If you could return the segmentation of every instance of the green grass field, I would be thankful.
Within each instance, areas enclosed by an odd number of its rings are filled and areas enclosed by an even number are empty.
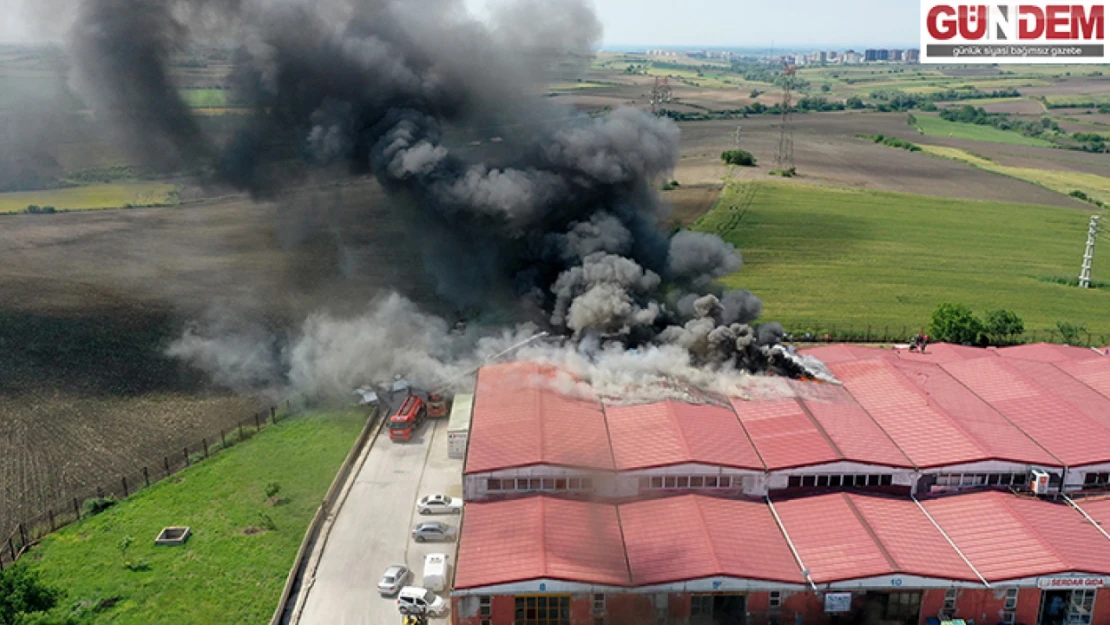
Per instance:
[[[180,91],[182,97],[188,106],[192,108],[221,108],[227,106],[227,99],[225,91],[217,89],[185,89]]]
[[[1096,94],[1082,94],[1052,95],[1046,96],[1045,100],[1050,107],[1062,108],[1067,107],[1089,107],[1093,105],[1110,104],[1110,94],[1104,93]]]
[[[56,610],[67,614],[78,605],[96,605],[117,597],[115,604],[99,611],[83,610],[88,620],[81,623],[143,625],[155,622],[182,625],[209,625],[215,623],[268,623],[309,522],[364,423],[366,414],[349,413],[307,415],[286,420],[190,469],[142,491],[110,510],[47,537],[25,560],[42,573],[44,581],[65,590],[67,595]],[[172,525],[188,525],[194,533],[183,547],[157,547],[152,543],[160,528]],[[274,482],[280,485],[279,497],[287,501],[275,505],[267,503],[266,484]],[[127,569],[117,545],[125,535],[135,539],[126,556],[133,566]],[[243,530],[263,525],[259,518],[268,514],[277,530],[252,533]]]
[[[137,182],[132,183],[95,185],[40,191],[0,193],[0,214],[23,212],[28,205],[53,206],[58,210],[88,210],[122,208],[128,206],[149,206],[168,205],[176,202],[177,187],[172,184]]]
[[[1089,213],[1080,210],[841,189],[777,182],[730,184],[715,208],[693,228],[719,234],[742,250],[744,268],[723,280],[730,288],[746,287],[764,300],[764,320],[782,321],[790,332],[864,331],[896,333],[928,325],[932,311],[942,302],[966,303],[979,314],[995,308],[1013,309],[1024,319],[1027,330],[1054,328],[1057,320],[1086,325],[1090,332],[1110,333],[1110,290],[1083,290],[1046,282],[1043,277],[1079,275]],[[1095,275],[1110,273],[1096,260]]]
[[[1028,137],[1016,132],[1000,130],[991,126],[957,122],[952,122],[936,117],[920,114],[915,116],[917,121],[915,125],[921,133],[927,136],[938,136],[1006,144],[1045,147],[1052,147],[1052,143],[1038,138]]]
[[[1003,165],[961,149],[941,146],[922,145],[922,151],[932,155],[961,161],[979,168],[1037,184],[1057,192],[1067,195],[1074,191],[1082,191],[1091,197],[1110,204],[1110,178],[1084,172],[1074,172],[1016,167]]]

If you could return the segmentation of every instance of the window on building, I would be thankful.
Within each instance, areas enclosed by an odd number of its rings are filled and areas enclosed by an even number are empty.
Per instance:
[[[816,481],[816,487],[828,487],[830,484],[830,480],[828,475],[818,475]]]
[[[867,476],[867,486],[879,486],[881,481],[882,476],[877,474]]]
[[[788,487],[793,488],[802,487],[802,476],[789,476],[788,481]]]
[[[919,616],[920,610],[920,601],[921,595],[917,592],[905,592],[903,593],[890,593],[884,610],[884,619],[905,622],[916,622]]]
[[[1003,611],[1002,616],[1002,622],[1006,625],[1015,625],[1016,619],[1016,611]]]
[[[569,478],[567,481],[567,490],[581,490],[581,478]]]
[[[715,476],[706,476],[705,479],[705,488],[716,488],[718,484],[718,478]]]
[[[1012,486],[1023,486],[1027,483],[1028,479],[1028,475],[1022,473],[1020,474],[1013,474]]]
[[[668,476],[664,478],[664,484],[665,488],[675,488],[677,483],[676,477],[672,476]]]
[[[555,490],[567,490],[567,480],[564,478],[559,478],[555,480]]]
[[[954,614],[956,610],[957,590],[956,588],[946,589],[944,604],[943,610],[947,613]]]
[[[803,476],[802,483],[803,487],[814,487],[816,484],[816,476],[812,475]]]
[[[1084,488],[1101,488],[1110,485],[1110,472],[1087,472],[1084,476]]]
[[[479,596],[479,618],[487,619],[492,616],[492,597],[484,595],[485,596]]]
[[[501,479],[487,479],[487,491],[501,491]]]
[[[781,607],[781,601],[782,599],[780,591],[771,591],[769,597],[769,608],[776,609]]]
[[[740,478],[734,478],[730,476],[720,476],[718,479],[718,488],[726,489],[731,488],[741,488],[742,483]]]
[[[690,476],[690,488],[704,488],[704,476]]]
[[[604,614],[606,610],[606,596],[603,594],[592,594],[592,608],[595,615],[600,614]]]
[[[1006,589],[1005,599],[1003,609],[1009,611],[1016,610],[1019,589],[1015,588]]]
[[[689,477],[685,476],[677,476],[676,479],[676,488],[689,488],[690,484]]]
[[[515,615],[514,624],[519,625],[570,625],[570,596],[565,595],[561,596],[519,596],[515,598]]]
[[[714,595],[703,595],[695,594],[691,596],[691,617],[712,617],[713,613],[713,607]]]
[[[657,489],[663,488],[663,477],[651,477],[651,487]]]
[[[1095,595],[1095,589],[1084,589],[1080,590],[1072,590],[1070,597],[1067,622],[1070,624],[1089,625],[1092,623],[1092,618]]]
[[[885,474],[881,476],[881,485],[888,486],[892,485],[893,481],[893,474]]]

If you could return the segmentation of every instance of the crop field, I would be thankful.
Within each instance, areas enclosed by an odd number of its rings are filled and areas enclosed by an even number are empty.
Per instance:
[[[88,210],[121,208],[129,206],[161,206],[173,204],[176,200],[177,186],[172,184],[149,182],[137,182],[133,183],[94,185],[39,191],[0,193],[0,214],[23,212],[29,205],[52,206],[59,210]]]
[[[1045,281],[1044,277],[1077,275],[1087,230],[1088,212],[1030,205],[946,199],[880,192],[827,188],[781,182],[754,182],[730,185],[715,208],[695,225],[696,229],[718,233],[743,251],[744,268],[724,280],[730,287],[748,288],[765,301],[764,320],[782,321],[789,332],[827,332],[831,329],[896,333],[928,324],[931,313],[940,302],[965,303],[980,314],[995,308],[1013,309],[1024,319],[1027,331],[1052,329],[1059,320],[1085,325],[1091,333],[1110,333],[1110,290],[1082,290]]]
[[[937,117],[921,114],[916,116],[915,125],[921,133],[927,136],[950,137],[969,140],[1042,147],[1052,147],[1052,143],[1038,138],[1028,137],[1016,132],[1002,130],[989,126],[958,122],[951,122]]]
[[[219,108],[226,107],[227,103],[227,96],[224,90],[216,89],[183,89],[180,92],[184,100],[189,107],[196,108]]]
[[[366,414],[352,412],[302,415],[279,423],[256,436],[140,493],[100,514],[45,538],[26,559],[48,583],[64,589],[66,596],[57,608],[58,616],[69,614],[77,606],[84,624],[145,625],[154,621],[179,625],[208,625],[214,623],[265,623],[271,617],[309,522],[366,420]],[[160,528],[173,525],[188,525],[194,532],[183,547],[156,547],[153,540]],[[124,561],[117,546],[126,535],[135,539]],[[280,487],[275,496],[267,494],[268,483]]]
[[[1086,108],[1106,104],[1110,104],[1110,93],[1093,93],[1089,94],[1081,94],[1049,95],[1044,98],[1049,106],[1055,108]]]
[[[933,155],[965,162],[978,168],[1034,183],[1068,196],[1072,191],[1083,191],[1087,196],[1110,204],[1110,178],[1085,172],[1050,170],[1033,168],[1006,166],[976,155],[966,150],[950,147],[922,145],[923,151]]]

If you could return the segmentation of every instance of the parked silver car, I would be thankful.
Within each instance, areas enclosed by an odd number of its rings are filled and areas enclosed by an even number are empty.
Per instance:
[[[411,576],[411,572],[405,565],[391,565],[384,573],[378,584],[378,589],[381,594],[385,596],[390,596],[396,594],[404,586],[406,581]]]
[[[419,523],[415,525],[412,531],[413,539],[417,542],[423,542],[427,540],[451,540],[455,535],[458,530],[454,527],[438,521],[428,521]]]

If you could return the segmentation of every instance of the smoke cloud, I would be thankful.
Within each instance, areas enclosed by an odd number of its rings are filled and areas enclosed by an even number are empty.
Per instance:
[[[584,62],[600,39],[600,27],[590,8],[579,0],[507,2],[487,24],[473,20],[458,0],[284,0],[86,0],[71,34],[77,82],[98,113],[116,121],[143,162],[170,169],[184,168],[265,199],[325,168],[344,167],[351,176],[373,175],[414,234],[414,245],[444,302],[487,315],[510,313],[516,323],[462,333],[395,294],[375,301],[363,316],[340,318],[319,313],[279,340],[246,324],[215,323],[187,331],[169,352],[212,373],[216,381],[236,387],[264,383],[328,397],[402,373],[418,384],[436,385],[483,361],[480,356],[541,328],[570,339],[569,343],[522,351],[521,356],[564,362],[600,381],[652,371],[707,383],[774,365],[769,348],[783,339],[781,326],[754,326],[762,305],[747,291],[724,291],[713,282],[739,269],[741,258],[732,245],[709,233],[680,232],[669,239],[659,228],[668,211],[655,189],[677,164],[679,130],[673,122],[624,107],[598,117],[576,114],[540,97],[555,68]],[[203,42],[232,48],[231,97],[254,111],[227,135],[207,136],[191,117],[173,84],[169,63],[177,52]],[[478,135],[479,147],[459,139]],[[493,134],[504,139],[503,147],[488,141]]]

